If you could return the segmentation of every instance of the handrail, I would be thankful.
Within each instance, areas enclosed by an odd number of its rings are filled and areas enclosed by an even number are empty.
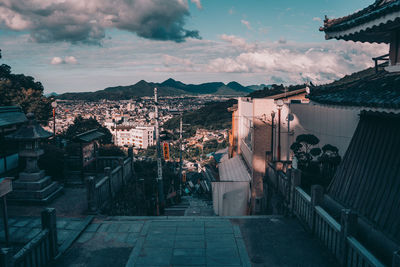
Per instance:
[[[315,209],[318,215],[319,214],[324,220],[324,221],[328,223],[335,231],[340,232],[341,230],[341,225],[331,216],[321,207],[320,206],[316,206]]]
[[[43,245],[44,241],[49,238],[49,229],[43,229],[40,233],[36,235],[33,239],[22,248],[20,249],[18,253],[13,256],[13,260],[15,261],[15,266],[19,266],[20,263],[25,263],[28,261],[35,259],[36,261],[35,266],[46,266],[50,260],[49,246]],[[43,249],[46,251],[39,251],[35,250],[41,245],[41,249]],[[41,257],[40,263],[38,257]],[[36,255],[32,255],[36,253]]]
[[[347,240],[349,244],[350,245],[349,250],[352,248],[355,250],[358,255],[362,256],[361,260],[364,261],[370,265],[368,265],[356,263],[356,265],[353,265],[352,259],[353,258],[349,256],[347,266],[366,266],[381,267],[385,267],[385,265],[383,264],[372,254],[360,243],[353,237],[348,235]]]
[[[106,176],[104,177],[97,183],[96,184],[96,188],[101,187],[109,178],[110,177]]]
[[[310,202],[311,202],[311,197],[302,189],[300,188],[302,187],[297,186],[296,185],[295,190],[297,190],[301,197]]]

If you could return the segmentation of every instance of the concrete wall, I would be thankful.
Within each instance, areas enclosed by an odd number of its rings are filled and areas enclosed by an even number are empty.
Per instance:
[[[247,215],[248,211],[248,207],[249,193],[250,187],[249,182],[212,182],[213,206],[214,211],[216,215],[223,216],[242,216]]]
[[[318,146],[322,148],[326,144],[330,144],[338,147],[341,157],[345,154],[359,121],[359,114],[362,108],[354,108],[335,106],[324,106],[311,102],[308,104],[291,104],[290,108],[295,118],[292,124],[294,127],[294,141],[297,136],[301,134],[312,134],[319,138],[320,142]]]

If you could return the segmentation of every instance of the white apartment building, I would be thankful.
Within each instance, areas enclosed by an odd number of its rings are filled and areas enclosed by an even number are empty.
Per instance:
[[[141,126],[137,127],[127,126],[119,126],[115,127],[112,127],[111,130],[114,140],[114,144],[118,146],[123,146],[141,148],[146,149],[150,146],[152,146],[155,144],[154,139],[154,127],[148,126]]]

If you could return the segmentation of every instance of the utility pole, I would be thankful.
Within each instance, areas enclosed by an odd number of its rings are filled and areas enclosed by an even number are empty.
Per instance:
[[[154,94],[156,123],[156,138],[157,158],[157,165],[158,175],[156,181],[157,179],[158,190],[157,211],[157,215],[160,215],[160,210],[163,210],[164,206],[164,199],[162,171],[161,151],[160,142],[159,120],[158,106],[157,89],[158,88],[154,88]]]
[[[182,142],[183,136],[182,138],[183,126],[182,115],[181,113],[180,120],[180,140],[179,144],[180,148],[180,153],[179,170],[179,197],[181,197],[182,193],[182,172],[183,164],[182,160],[183,148]]]

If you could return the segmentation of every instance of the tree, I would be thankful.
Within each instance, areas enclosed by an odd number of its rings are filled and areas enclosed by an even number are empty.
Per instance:
[[[80,116],[76,117],[73,124],[69,126],[67,130],[64,133],[65,138],[71,140],[77,135],[86,132],[90,130],[96,129],[100,132],[104,133],[104,137],[101,140],[103,144],[111,144],[112,142],[112,135],[110,131],[105,127],[103,126],[94,118],[85,119]]]
[[[309,190],[310,186],[314,184],[319,184],[325,187],[328,186],[335,173],[338,166],[341,160],[341,158],[338,153],[338,148],[329,144],[324,145],[322,149],[318,147],[313,147],[319,144],[319,140],[316,136],[309,134],[304,134],[297,136],[296,141],[290,147],[298,160],[298,168],[303,171],[302,178],[302,186],[307,190]]]
[[[294,153],[299,162],[299,167],[300,169],[305,168],[307,168],[310,164],[313,158],[313,156],[318,156],[320,153],[320,149],[313,149],[311,154],[310,151],[311,147],[316,145],[319,143],[319,139],[315,136],[311,134],[304,134],[297,136],[296,141],[296,142],[292,144],[290,148]]]
[[[319,162],[321,163],[321,170],[323,177],[327,178],[327,182],[328,184],[333,177],[335,173],[337,168],[341,161],[341,158],[338,152],[338,148],[332,145],[328,144],[327,144],[322,147],[322,154],[319,158]]]
[[[43,96],[44,89],[41,83],[37,81],[35,81],[33,77],[20,74],[13,74],[10,66],[3,64],[0,67],[0,106],[4,106],[17,105],[21,107],[26,114],[31,112],[35,114],[36,120],[43,124],[47,124],[49,119],[51,116],[51,100]],[[1,49],[0,51],[0,59],[1,57]]]

